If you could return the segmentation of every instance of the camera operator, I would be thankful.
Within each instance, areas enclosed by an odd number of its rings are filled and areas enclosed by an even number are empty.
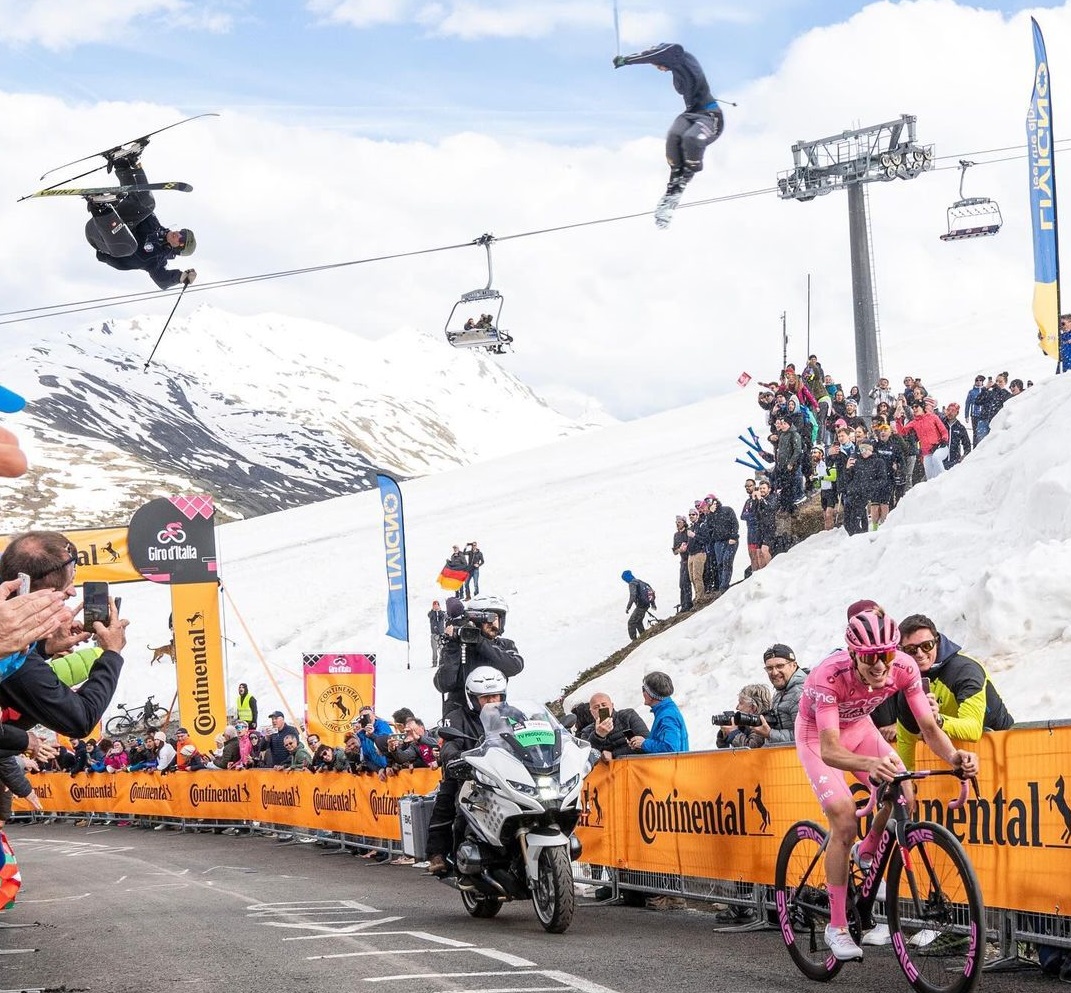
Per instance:
[[[760,748],[766,743],[765,737],[756,732],[764,720],[762,713],[770,709],[771,695],[768,686],[761,684],[750,684],[741,689],[738,698],[736,711],[713,715],[712,722],[720,726],[715,743],[718,748]]]
[[[88,735],[100,720],[114,693],[123,664],[121,652],[126,642],[125,629],[129,621],[119,619],[114,600],[109,599],[108,624],[95,621],[89,633],[68,609],[52,617],[56,625],[39,640],[20,649],[8,662],[6,675],[0,683],[0,706],[19,713],[13,724],[29,727],[39,723],[68,736],[81,737]],[[17,580],[20,573],[30,576],[30,591],[50,590],[63,594],[65,599],[75,596],[73,584],[77,565],[77,550],[63,534],[49,531],[32,531],[15,536],[0,557],[0,581]],[[85,681],[77,692],[63,684],[46,659],[64,654],[93,637],[103,652],[93,665]]]
[[[479,667],[491,667],[511,679],[524,669],[524,661],[512,640],[502,637],[508,611],[506,601],[494,596],[484,595],[475,597],[464,606],[456,597],[447,600],[448,623],[439,664],[433,679],[434,687],[444,695],[443,713],[466,704],[465,683],[470,674]]]
[[[764,669],[773,689],[771,705],[760,715],[761,723],[752,733],[763,738],[766,744],[792,743],[795,739],[795,721],[807,671],[798,667],[793,650],[783,643],[777,643],[767,648],[763,654]]]
[[[647,738],[650,733],[648,726],[636,712],[630,709],[616,710],[608,693],[597,692],[591,698],[588,705],[594,723],[586,726],[580,734],[581,739],[588,741],[601,755],[604,762],[609,762],[614,758],[633,754],[629,741],[636,736]]]
[[[361,757],[356,770],[359,773],[379,773],[387,768],[388,758],[384,751],[377,745],[377,738],[384,743],[393,731],[390,723],[375,714],[371,706],[363,706],[351,725],[356,734],[360,749]]]

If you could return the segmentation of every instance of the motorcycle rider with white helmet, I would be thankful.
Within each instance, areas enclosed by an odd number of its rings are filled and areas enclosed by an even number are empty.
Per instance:
[[[427,846],[429,863],[426,870],[429,874],[443,876],[450,870],[445,857],[452,852],[454,844],[453,825],[456,815],[456,798],[462,782],[448,774],[449,763],[474,746],[483,738],[484,728],[479,715],[485,705],[504,703],[508,680],[497,668],[485,665],[477,667],[470,672],[464,683],[465,703],[450,708],[444,716],[440,726],[465,737],[448,737],[440,747],[440,764],[443,774],[429,824]]]

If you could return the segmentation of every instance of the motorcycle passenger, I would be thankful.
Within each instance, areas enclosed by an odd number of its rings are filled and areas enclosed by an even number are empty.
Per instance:
[[[448,621],[439,664],[433,679],[434,687],[444,695],[443,716],[456,706],[464,707],[467,703],[465,687],[468,676],[480,667],[491,667],[508,679],[517,675],[524,669],[524,661],[512,640],[502,637],[506,621],[508,607],[504,600],[494,596],[485,595],[474,597],[464,608],[456,597],[447,600],[447,614],[449,618],[460,617],[460,622]]]
[[[479,714],[485,705],[503,703],[508,680],[499,670],[490,666],[481,666],[474,669],[465,680],[465,703],[451,708],[444,716],[441,726],[463,734],[464,738],[449,737],[443,744],[440,751],[440,765],[444,771],[430,819],[427,842],[428,865],[426,869],[427,874],[442,876],[450,870],[445,857],[454,850],[453,826],[456,815],[457,795],[462,782],[446,773],[450,762],[478,743],[485,733]]]

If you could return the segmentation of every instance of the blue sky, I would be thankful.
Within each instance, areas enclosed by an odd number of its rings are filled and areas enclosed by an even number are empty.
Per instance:
[[[309,0],[305,3],[271,0],[2,0],[0,89],[51,94],[73,102],[145,99],[171,103],[189,112],[244,108],[285,123],[299,121],[373,138],[433,139],[468,128],[556,142],[619,140],[661,125],[678,100],[668,83],[645,69],[612,70],[610,60],[615,53],[612,0]],[[623,51],[663,40],[678,40],[701,59],[716,93],[730,100],[750,81],[774,72],[793,40],[813,28],[839,23],[868,5],[857,0],[676,0],[618,0]],[[1007,13],[1054,5],[1016,0],[975,0],[971,7]],[[949,39],[949,58],[970,58],[968,39]]]

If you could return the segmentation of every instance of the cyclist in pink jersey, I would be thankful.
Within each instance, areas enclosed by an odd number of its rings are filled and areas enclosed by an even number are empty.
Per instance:
[[[939,727],[922,688],[920,671],[911,657],[899,651],[900,632],[895,622],[880,607],[859,613],[850,619],[845,635],[847,648],[834,653],[813,669],[805,682],[795,727],[797,752],[830,825],[826,854],[826,875],[832,921],[826,930],[826,943],[838,960],[860,959],[863,953],[848,932],[846,913],[846,895],[850,854],[865,868],[869,867],[889,811],[879,811],[866,838],[852,849],[857,827],[856,806],[842,772],[851,772],[860,780],[888,781],[905,769],[892,745],[883,738],[869,715],[888,698],[902,690],[929,748],[955,768],[970,776],[978,774],[978,759],[976,754],[956,749],[949,737]]]

